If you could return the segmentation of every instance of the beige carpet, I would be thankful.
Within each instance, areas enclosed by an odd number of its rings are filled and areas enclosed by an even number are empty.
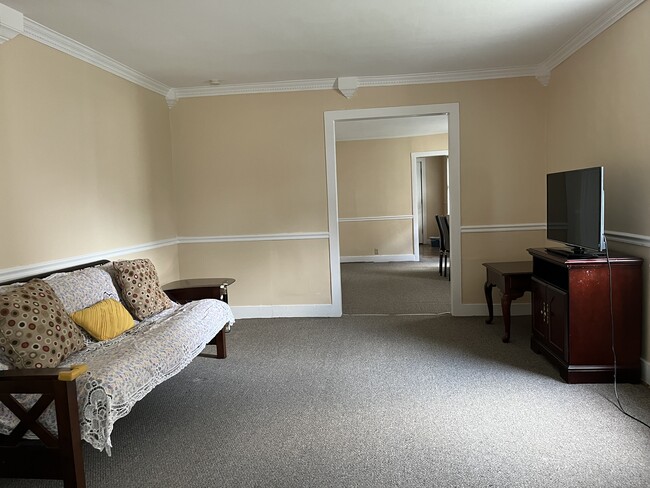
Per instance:
[[[437,250],[428,245],[422,245],[420,249],[420,262],[374,263],[342,263],[341,268],[343,314],[438,314],[450,312],[450,281],[439,274]]]

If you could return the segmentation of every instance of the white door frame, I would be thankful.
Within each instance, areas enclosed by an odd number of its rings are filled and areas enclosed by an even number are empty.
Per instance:
[[[324,112],[325,150],[326,156],[328,212],[332,316],[342,316],[341,276],[338,219],[338,201],[337,190],[335,121],[354,120],[448,114],[448,139],[450,194],[450,204],[449,213],[450,217],[451,271],[451,312],[454,316],[461,308],[460,209],[460,159],[459,104],[455,103],[441,104],[330,111]]]
[[[413,228],[415,243],[419,242],[419,230],[418,226],[419,220],[419,216],[417,211],[419,207],[415,189],[417,185],[417,159],[436,156],[449,156],[449,150],[439,150],[437,151],[415,152],[411,153],[412,185],[413,207],[414,221],[414,230]],[[426,225],[426,221],[427,215],[425,206],[426,204],[426,197],[424,193],[422,195],[422,217],[424,230],[427,230]],[[419,260],[419,246],[416,245],[417,249],[416,260]],[[422,179],[424,180],[425,176],[424,169],[425,165],[423,165]],[[426,243],[427,236],[423,234],[423,241]],[[445,200],[448,198],[445,195]]]

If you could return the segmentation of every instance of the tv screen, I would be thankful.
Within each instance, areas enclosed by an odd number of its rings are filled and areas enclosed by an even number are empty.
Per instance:
[[[603,187],[604,171],[603,167],[590,168],[547,174],[547,239],[561,242],[573,248],[575,254],[589,253],[594,251],[599,252],[605,250],[604,227],[604,192]]]

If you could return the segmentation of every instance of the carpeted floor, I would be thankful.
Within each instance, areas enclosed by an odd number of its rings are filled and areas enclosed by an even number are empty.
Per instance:
[[[601,487],[646,487],[650,485],[650,430],[620,413],[612,403],[614,396],[612,385],[566,385],[546,360],[529,349],[530,317],[513,317],[512,343],[501,343],[501,322],[486,326],[483,317],[456,318],[445,315],[384,316],[346,315],[335,319],[269,319],[239,320],[229,335],[229,357],[222,361],[201,356],[175,377],[160,385],[114,426],[112,458],[85,445],[88,488],[125,487]],[[650,423],[650,389],[643,385],[619,385],[620,398],[629,412]],[[57,482],[0,480],[1,487],[61,487]]]
[[[372,263],[345,263],[341,265],[343,314],[436,314],[450,312],[450,283],[447,277],[440,276],[438,269],[439,259],[437,250],[428,245],[420,245],[420,262]]]

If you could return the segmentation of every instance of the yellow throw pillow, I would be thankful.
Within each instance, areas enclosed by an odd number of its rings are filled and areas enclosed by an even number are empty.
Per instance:
[[[127,330],[131,329],[134,325],[134,320],[130,314],[121,303],[113,299],[106,299],[80,311],[75,312],[71,316],[75,323],[81,327],[97,340],[102,341],[115,338]]]

